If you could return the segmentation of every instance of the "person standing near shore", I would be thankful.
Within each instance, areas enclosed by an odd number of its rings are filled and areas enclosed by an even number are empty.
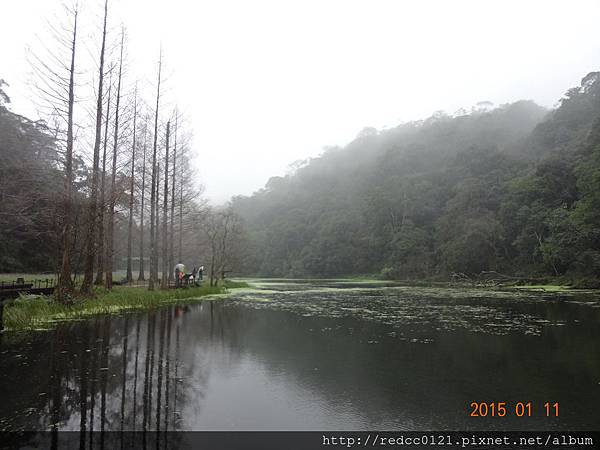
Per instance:
[[[180,263],[175,266],[175,278],[176,286],[179,287],[182,285],[182,280],[184,276],[185,272],[185,265]]]

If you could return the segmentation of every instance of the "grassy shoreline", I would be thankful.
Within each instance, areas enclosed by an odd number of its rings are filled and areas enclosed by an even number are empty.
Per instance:
[[[130,311],[151,309],[166,305],[181,304],[188,304],[205,299],[210,296],[214,297],[225,294],[228,288],[248,287],[247,283],[232,281],[220,286],[214,287],[205,286],[182,289],[158,290],[150,291],[142,287],[115,286],[112,291],[97,291],[95,298],[75,301],[72,305],[64,305],[47,296],[23,297],[5,303],[3,320],[5,331],[21,331],[45,329],[52,328],[57,322],[85,319],[95,315],[104,314],[113,314]]]
[[[47,296],[27,296],[6,302],[3,315],[4,329],[8,331],[22,331],[44,329],[50,329],[60,322],[74,320],[82,320],[99,314],[115,314],[130,311],[154,309],[165,305],[182,304],[190,304],[211,297],[218,298],[226,294],[228,289],[245,288],[251,287],[251,283],[267,278],[256,278],[226,280],[225,284],[215,287],[204,286],[191,288],[148,291],[145,287],[117,286],[111,291],[97,290],[95,298],[79,300],[70,305],[64,305]],[[369,277],[359,276],[331,279],[305,279],[305,281],[345,281],[349,283],[392,283],[398,285],[419,288],[472,288],[485,290],[522,291],[532,291],[554,293],[571,293],[584,292],[600,293],[599,289],[559,283],[565,280],[543,280],[547,283],[531,284],[518,284],[514,282],[507,282],[490,285],[460,281],[424,280],[385,280],[380,277]],[[292,280],[287,278],[269,278],[270,281],[283,280]]]

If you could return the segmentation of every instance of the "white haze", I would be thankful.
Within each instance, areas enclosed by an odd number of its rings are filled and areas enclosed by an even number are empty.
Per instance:
[[[543,0],[513,1],[283,0],[217,0],[207,1],[111,0],[113,26],[122,20],[128,28],[132,71],[149,80],[153,79],[159,45],[161,41],[170,76],[167,82],[169,92],[189,117],[194,130],[193,148],[199,155],[197,163],[208,197],[217,204],[236,194],[250,194],[263,186],[270,176],[284,174],[289,163],[320,154],[324,145],[346,145],[364,126],[384,127],[426,117],[438,109],[451,113],[484,100],[499,104],[527,98],[550,107],[587,73],[600,68],[600,39],[596,30],[600,17],[600,3],[590,0],[553,1]],[[0,77],[9,82],[14,112],[35,116],[25,81],[28,68],[24,53],[25,45],[34,43],[36,31],[57,8],[56,0],[10,0],[2,3],[2,25],[0,29]],[[83,0],[83,7],[90,7],[91,0]]]

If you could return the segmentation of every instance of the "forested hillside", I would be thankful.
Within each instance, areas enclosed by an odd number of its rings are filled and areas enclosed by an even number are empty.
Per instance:
[[[56,244],[59,232],[59,226],[54,205],[60,200],[60,193],[55,186],[60,185],[61,175],[56,168],[59,157],[53,138],[44,124],[33,122],[26,118],[10,112],[6,105],[11,101],[3,89],[4,82],[0,79],[0,168],[0,272],[11,270],[21,270],[25,267],[40,271],[52,266],[57,255]]]
[[[247,248],[243,268],[246,273],[264,276],[314,276],[321,277],[378,273],[393,279],[448,278],[454,274],[477,275],[484,271],[495,271],[516,276],[535,277],[559,276],[580,283],[595,284],[600,273],[600,73],[594,72],[584,78],[580,87],[568,90],[555,110],[548,111],[527,100],[492,109],[483,103],[469,113],[450,116],[439,113],[424,121],[409,123],[387,130],[364,129],[346,148],[329,148],[319,157],[307,161],[287,176],[271,178],[265,188],[251,196],[233,198],[234,209],[244,218]]]

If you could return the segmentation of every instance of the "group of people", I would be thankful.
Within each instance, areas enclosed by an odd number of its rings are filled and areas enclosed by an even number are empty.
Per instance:
[[[204,266],[194,267],[191,273],[186,273],[184,264],[179,263],[175,267],[175,279],[177,287],[190,286],[198,286],[202,283]]]

